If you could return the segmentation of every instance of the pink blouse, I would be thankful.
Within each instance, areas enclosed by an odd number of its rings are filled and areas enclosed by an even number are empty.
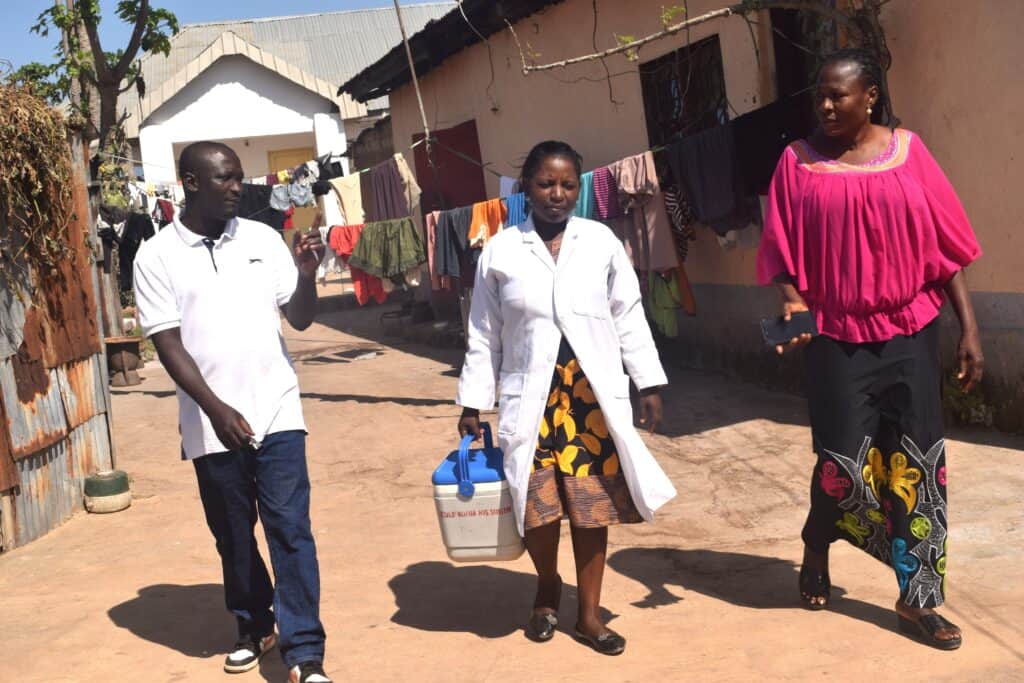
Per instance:
[[[889,340],[896,335],[914,334],[936,318],[944,300],[942,288],[955,274],[982,254],[963,208],[948,180],[919,137],[906,130],[896,129],[887,151],[869,164],[853,165],[821,157],[805,140],[791,144],[783,154],[772,178],[757,266],[759,284],[770,285],[779,274],[787,273],[816,316],[819,330],[830,337],[854,343]]]

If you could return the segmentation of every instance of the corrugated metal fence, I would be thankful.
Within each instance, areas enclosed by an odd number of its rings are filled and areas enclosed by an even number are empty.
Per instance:
[[[0,315],[0,338],[18,341],[17,349],[7,345],[5,357],[0,357],[0,553],[40,537],[83,508],[83,480],[90,474],[113,467],[106,363],[96,303],[98,277],[84,237],[90,233],[88,195],[83,167],[84,150],[75,150],[74,204],[76,217],[69,228],[70,256],[57,273],[43,278],[34,276],[27,291],[35,292],[32,302],[16,315]],[[0,301],[17,299],[10,292],[0,291]]]

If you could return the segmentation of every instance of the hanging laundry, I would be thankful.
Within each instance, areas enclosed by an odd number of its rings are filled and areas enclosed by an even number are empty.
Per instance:
[[[745,194],[766,193],[776,166],[786,147],[792,142],[805,138],[812,133],[815,125],[811,92],[783,98],[766,106],[741,116],[732,121],[737,166],[742,190]]]
[[[258,176],[246,180],[245,184],[258,185],[263,186],[267,185],[267,180],[266,176]]]
[[[436,253],[437,237],[437,224],[441,211],[433,211],[426,214],[424,218],[424,222],[427,241],[426,249],[428,262],[428,270],[431,280],[431,287],[433,291],[441,291],[451,289],[451,278],[448,276],[441,276],[437,275]]]
[[[626,158],[608,166],[619,191],[619,203],[622,210],[629,213],[628,220],[612,219],[608,224],[624,242],[627,253],[638,270],[659,271],[669,270],[677,266],[676,250],[662,192],[659,184],[652,153],[648,152]]]
[[[315,200],[311,183],[304,183],[300,180],[287,185],[288,196],[291,204],[297,207],[307,207],[315,204]]]
[[[447,276],[461,279],[463,261],[467,256],[469,241],[468,237],[472,218],[472,206],[445,211],[441,211],[437,220],[435,254],[435,274],[442,277]]]
[[[285,213],[270,206],[270,201],[273,190],[271,186],[243,183],[238,208],[238,217],[247,218],[261,222],[280,232],[284,230]]]
[[[407,271],[427,261],[424,246],[416,227],[410,218],[403,218],[376,222],[367,223],[349,260],[351,265],[382,279],[399,278]]]
[[[580,177],[580,190],[574,212],[576,216],[589,219],[594,217],[594,205],[595,199],[593,177],[593,172],[585,172]]]
[[[272,188],[269,204],[271,208],[281,211],[284,211],[293,205],[290,192],[290,186],[285,184],[278,184]]]
[[[326,195],[330,193],[332,189],[330,183],[325,180],[316,180],[311,186],[313,195],[317,197]]]
[[[605,220],[619,217],[623,214],[619,204],[618,187],[614,177],[607,167],[601,167],[593,170],[594,214],[594,218],[598,220]]]
[[[507,219],[506,220],[506,227],[518,226],[527,220],[526,199],[525,194],[520,192],[515,194],[510,195],[505,198]]]
[[[347,223],[362,225],[365,221],[361,190],[361,174],[356,174],[330,179],[330,183],[338,198],[341,210]]]
[[[289,184],[291,181],[291,170],[282,170],[277,172],[277,180],[278,184]]]
[[[133,269],[134,259],[142,243],[155,235],[156,232],[151,218],[145,213],[131,213],[127,219],[118,244],[118,275],[119,285],[122,291],[130,291],[133,286]]]
[[[694,217],[686,199],[676,185],[663,185],[663,191],[667,211],[675,239],[676,250],[681,263],[685,261],[688,254],[689,242],[697,240]]]
[[[175,208],[173,203],[167,199],[161,198],[157,200],[156,217],[159,227],[162,228],[173,221],[175,214]]]
[[[712,128],[685,139],[669,148],[668,154],[673,174],[686,194],[697,220],[708,225],[719,235],[723,235],[730,230],[742,228],[754,220],[755,198],[747,196],[742,187],[736,164],[736,151],[732,124]]]
[[[471,222],[468,237],[470,247],[482,247],[490,238],[499,232],[507,219],[507,210],[501,199],[494,199],[484,202],[477,203],[472,206]]]
[[[665,337],[674,338],[678,337],[678,311],[681,306],[681,302],[678,282],[675,276],[675,271],[668,271],[664,273],[658,273],[651,271],[648,278],[648,314],[655,326]]]
[[[278,176],[275,172],[275,174],[269,174],[266,176],[266,180],[265,184],[272,187],[279,184]]]
[[[320,281],[324,282],[328,274],[336,274],[342,272],[342,267],[336,252],[332,247],[324,250],[324,257],[318,267],[317,276]],[[324,226],[318,228],[322,240],[325,245],[330,245],[330,235],[332,228]]]
[[[364,208],[368,222],[404,218],[412,215],[415,207],[419,202],[421,191],[402,154],[396,154],[387,160],[373,167],[369,172],[369,187],[372,191],[373,202],[368,201],[367,195],[363,194]]]
[[[518,179],[502,175],[499,182],[499,197],[504,198],[519,192],[519,181]]]
[[[382,305],[387,300],[387,294],[384,290],[382,281],[349,264],[349,268],[355,295],[359,305],[366,305],[371,299]],[[360,225],[332,226],[329,237],[329,245],[344,262],[348,263],[360,239],[364,226]]]

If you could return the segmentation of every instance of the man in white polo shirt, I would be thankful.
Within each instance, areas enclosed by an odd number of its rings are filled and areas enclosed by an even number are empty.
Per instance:
[[[261,656],[276,644],[275,619],[290,683],[330,683],[322,668],[325,634],[319,618],[319,570],[309,514],[310,489],[305,452],[305,430],[298,385],[281,333],[281,312],[295,329],[304,330],[314,321],[317,305],[315,274],[325,248],[316,229],[297,241],[292,254],[277,232],[261,223],[236,217],[243,173],[238,156],[223,143],[199,142],[184,148],[178,165],[187,201],[182,215],[141,246],[134,264],[137,307],[143,332],[152,339],[162,363],[177,385],[183,458],[193,461],[206,518],[222,561],[227,608],[236,616],[240,638],[225,660],[224,670],[235,673],[255,668]],[[258,516],[262,521],[277,583],[274,587],[258,550],[253,530]]]

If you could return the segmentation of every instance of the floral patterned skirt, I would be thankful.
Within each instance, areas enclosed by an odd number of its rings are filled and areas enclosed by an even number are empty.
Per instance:
[[[528,488],[525,515],[525,528],[529,529],[553,523],[568,515],[571,525],[577,527],[602,527],[622,523],[635,523],[643,521],[633,502],[619,464],[618,454],[597,400],[568,342],[562,338],[548,401],[542,420]]]
[[[831,543],[842,538],[889,565],[895,573],[901,601],[912,607],[933,608],[944,603],[948,526],[945,451],[940,390],[939,327],[935,321],[914,335],[899,335],[886,342],[854,344],[819,336],[804,350],[812,438],[818,457],[811,484],[811,508],[801,537],[815,552],[824,553]]]

